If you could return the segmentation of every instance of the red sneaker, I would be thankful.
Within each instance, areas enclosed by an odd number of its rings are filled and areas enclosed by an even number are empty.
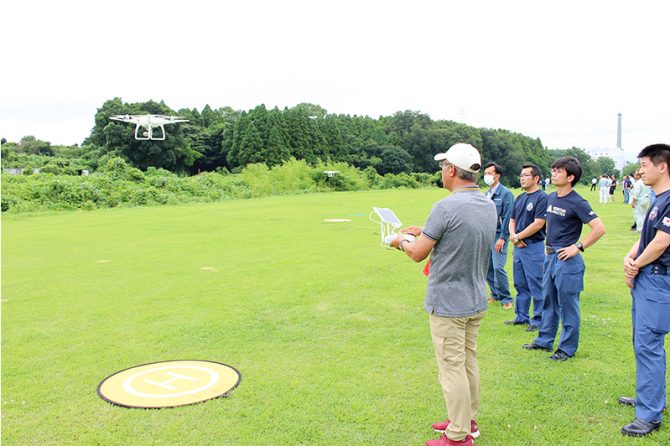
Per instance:
[[[449,418],[443,422],[436,423],[431,426],[437,432],[444,433],[450,423]],[[480,432],[476,423],[474,420],[471,420],[471,424],[470,427],[471,431],[471,435],[473,438],[477,438],[480,436]]]
[[[426,442],[426,446],[475,446],[472,436],[468,435],[465,439],[461,440],[453,440],[449,439],[443,434],[439,439],[435,440],[429,440]]]

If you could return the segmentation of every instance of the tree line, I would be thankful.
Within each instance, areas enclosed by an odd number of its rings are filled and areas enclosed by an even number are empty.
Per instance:
[[[437,168],[432,156],[457,142],[467,142],[480,149],[484,162],[495,161],[503,167],[503,183],[518,187],[517,174],[525,163],[535,163],[547,176],[552,161],[559,156],[568,155],[577,156],[584,168],[583,178],[590,178],[601,173],[614,173],[614,161],[609,158],[591,160],[586,152],[576,147],[566,150],[548,150],[538,138],[532,138],[509,130],[478,128],[447,120],[433,120],[426,114],[416,111],[400,111],[390,116],[372,117],[329,113],[319,105],[302,103],[292,107],[267,109],[263,104],[246,111],[234,110],[229,107],[173,110],[163,102],[124,103],[119,97],[104,102],[97,111],[92,131],[80,147],[51,147],[49,143],[32,137],[23,138],[20,143],[3,144],[3,164],[17,160],[19,155],[29,156],[75,159],[69,169],[76,172],[82,168],[95,169],[116,157],[121,157],[131,165],[144,171],[151,167],[188,175],[211,171],[239,172],[250,163],[262,163],[270,168],[281,165],[291,159],[302,160],[313,166],[318,163],[347,163],[362,170],[372,167],[379,175],[407,173],[434,173]],[[113,114],[146,114],[180,115],[190,122],[166,126],[167,138],[163,141],[139,141],[134,139],[134,125],[109,120]]]

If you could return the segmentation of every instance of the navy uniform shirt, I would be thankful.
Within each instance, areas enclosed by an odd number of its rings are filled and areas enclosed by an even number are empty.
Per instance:
[[[576,192],[573,189],[570,193],[562,197],[558,197],[556,192],[551,193],[548,197],[547,201],[546,220],[547,221],[546,244],[553,247],[560,248],[575,244],[579,241],[583,225],[598,217],[596,216],[589,203]]]
[[[670,189],[661,194],[657,195],[656,199],[646,214],[642,229],[638,253],[638,257],[652,240],[658,230],[668,233],[670,233]],[[670,268],[670,248],[669,246],[653,264],[659,264]]]
[[[515,221],[515,228],[517,234],[533,223],[536,218],[545,219],[546,217],[547,200],[548,196],[543,190],[538,190],[530,194],[523,193],[518,196],[515,201],[512,217]],[[545,227],[523,240],[526,242],[537,242],[545,240]]]

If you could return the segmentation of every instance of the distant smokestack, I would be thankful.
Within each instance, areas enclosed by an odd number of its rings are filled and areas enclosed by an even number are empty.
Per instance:
[[[622,149],[622,139],[621,135],[622,127],[621,120],[622,114],[618,112],[618,118],[617,137],[617,149],[618,147],[621,151]]]

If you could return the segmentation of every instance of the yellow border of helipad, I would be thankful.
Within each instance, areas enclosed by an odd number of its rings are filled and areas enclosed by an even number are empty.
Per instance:
[[[201,360],[170,360],[135,366],[115,373],[104,379],[98,386],[97,393],[104,400],[119,406],[131,408],[162,408],[175,407],[193,404],[228,395],[239,383],[241,379],[240,373],[233,367],[218,362]]]

